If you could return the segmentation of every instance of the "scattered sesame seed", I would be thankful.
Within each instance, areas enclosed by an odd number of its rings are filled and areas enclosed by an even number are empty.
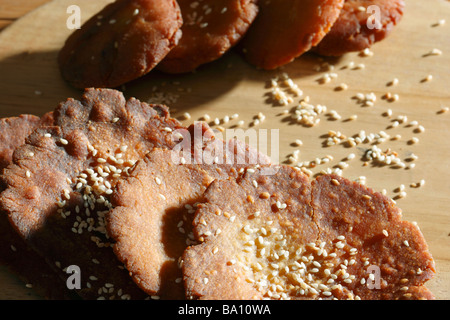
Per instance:
[[[449,107],[443,107],[436,113],[440,114],[447,113],[450,109]]]
[[[436,27],[445,25],[446,21],[445,19],[440,19],[439,21],[433,24],[432,23],[432,27]]]
[[[420,81],[423,83],[424,82],[429,82],[433,80],[433,76],[431,74],[429,75],[428,75]]]
[[[441,50],[436,48],[433,49],[429,52],[423,55],[424,57],[429,56],[438,56],[443,54]]]
[[[348,89],[348,85],[344,83],[341,83],[340,85],[336,87],[336,90],[343,91],[347,90]]]
[[[392,81],[388,82],[388,84],[386,85],[390,86],[394,86],[398,85],[399,81],[399,80],[398,78],[394,78]]]
[[[408,142],[408,143],[413,144],[417,144],[419,141],[420,140],[416,137],[412,137]]]
[[[371,48],[365,48],[365,49],[361,51],[359,55],[363,57],[368,57],[373,56],[373,52],[369,49]]]

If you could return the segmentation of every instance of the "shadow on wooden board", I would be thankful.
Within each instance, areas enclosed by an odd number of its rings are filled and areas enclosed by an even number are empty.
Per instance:
[[[45,51],[41,52],[23,52],[0,60],[0,117],[8,117],[23,114],[32,114],[40,116],[49,111],[53,110],[58,104],[70,97],[77,99],[81,97],[83,90],[72,87],[62,77],[57,62],[57,51]],[[171,107],[187,110],[205,104],[226,94],[238,83],[247,77],[250,67],[237,56],[232,54],[226,56],[219,60],[200,67],[194,72],[183,74],[165,74],[155,69],[146,75],[116,88],[124,93],[126,98],[134,97],[145,102],[164,103]],[[170,100],[168,96],[180,96],[188,93],[192,96],[185,99]]]

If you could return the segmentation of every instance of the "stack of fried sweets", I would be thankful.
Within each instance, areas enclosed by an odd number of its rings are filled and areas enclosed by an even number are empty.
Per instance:
[[[143,76],[154,69],[173,74],[191,72],[203,65],[218,59],[233,48],[242,54],[248,62],[258,68],[269,70],[285,65],[309,51],[326,56],[337,56],[354,51],[361,51],[368,48],[388,35],[403,16],[404,0],[205,0],[118,0],[107,6],[83,25],[68,38],[58,57],[62,76],[74,86],[83,89],[89,87],[106,87],[113,88]]]
[[[167,106],[144,103],[134,98],[127,99],[116,89],[87,87],[80,100],[69,98],[43,117],[28,115],[1,119],[0,124],[0,252],[1,263],[7,266],[44,298],[51,299],[434,299],[433,295],[424,285],[435,273],[434,262],[423,236],[416,224],[402,220],[401,211],[391,199],[364,186],[336,175],[322,175],[312,180],[295,167],[271,163],[270,158],[237,139],[221,140],[206,123],[196,122],[187,127],[171,117]],[[218,55],[244,37],[240,43],[252,62],[252,50],[263,62],[254,64],[263,67],[275,67],[312,48],[319,52],[328,46],[323,41],[335,31],[343,42],[340,18],[365,14],[361,9],[354,9],[356,1],[339,1],[291,1],[290,5],[274,0],[257,5],[252,1],[178,1],[115,1],[69,38],[60,55],[63,74],[74,76],[73,83],[83,86],[88,82],[101,86],[113,86],[147,72],[154,67],[177,72],[183,67],[190,69],[212,60],[210,48]],[[295,54],[282,44],[296,36]],[[362,1],[357,4],[375,2],[390,8],[384,1]],[[268,46],[261,44],[275,40],[282,42]],[[368,44],[377,37],[367,34]]]

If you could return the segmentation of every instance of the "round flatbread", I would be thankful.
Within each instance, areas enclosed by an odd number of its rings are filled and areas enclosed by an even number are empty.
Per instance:
[[[179,42],[159,64],[157,68],[162,71],[169,73],[181,73],[193,71],[201,65],[218,59],[241,39],[257,15],[258,9],[256,4],[256,0],[206,0],[200,1],[182,0],[178,0],[183,17],[182,36]]]
[[[130,272],[134,281],[148,294],[163,299],[186,299],[178,260],[186,247],[194,242],[191,227],[196,205],[201,201],[205,190],[213,180],[236,177],[249,165],[270,162],[264,154],[256,157],[257,151],[239,141],[231,140],[227,143],[214,137],[211,129],[205,124],[199,124],[189,129],[196,130],[203,136],[188,133],[182,141],[188,143],[182,148],[193,146],[185,153],[183,149],[173,150],[154,149],[142,160],[138,162],[128,178],[118,183],[117,188],[111,200],[114,208],[107,217],[106,222],[108,233],[114,241],[114,252]],[[187,141],[190,134],[196,141]]]
[[[62,76],[73,86],[84,89],[89,87],[106,88],[114,88],[144,75],[154,68],[178,42],[181,35],[182,16],[176,0],[118,0],[108,5],[84,24],[67,39],[58,56],[58,61]]]
[[[205,201],[199,205],[193,223],[194,238],[201,244],[189,246],[182,257],[182,267],[187,298],[195,299],[412,299],[433,298],[431,292],[422,285],[432,277],[435,271],[434,263],[421,232],[414,224],[401,220],[400,211],[390,199],[363,186],[334,175],[325,175],[311,182],[301,171],[288,166],[281,166],[275,175],[261,175],[258,169],[247,170],[241,178],[215,181],[211,183],[204,195]]]
[[[360,51],[370,47],[375,43],[382,40],[388,36],[401,19],[403,15],[405,4],[404,0],[346,0],[343,8],[338,19],[323,40],[312,50],[320,55],[329,56],[339,56],[349,52]],[[370,6],[374,6],[372,10]]]
[[[345,0],[271,0],[271,1],[258,1],[259,11],[258,15],[245,36],[240,45],[244,55],[248,62],[257,67],[264,69],[274,69],[292,61],[315,46],[322,40],[338,17]]]
[[[68,266],[78,267],[81,272],[79,286],[75,291],[84,299],[143,299],[149,297],[133,283],[127,271],[114,255],[104,222],[105,216],[111,207],[109,200],[117,182],[126,176],[134,163],[155,147],[170,148],[179,143],[172,136],[172,131],[183,128],[178,121],[170,117],[167,107],[160,105],[149,105],[133,98],[126,100],[121,92],[110,89],[87,89],[80,100],[68,99],[53,111],[54,120],[52,126],[40,126],[28,137],[24,145],[16,149],[12,163],[4,171],[3,178],[6,188],[0,196],[0,209],[5,211],[13,227],[28,244],[48,261],[64,280],[72,274],[65,273]]]
[[[59,300],[73,298],[77,295],[71,294],[66,285],[59,276],[47,263],[44,258],[31,249],[10,224],[6,213],[0,210],[0,264],[7,267],[8,269],[26,284],[31,284],[33,292],[37,293],[40,297],[47,299],[55,299]],[[51,125],[53,122],[52,111],[40,117],[34,115],[26,114],[14,117],[0,119],[0,141],[2,141],[0,148],[0,173],[11,163],[15,149],[24,144],[28,135],[32,133],[37,127],[45,125]],[[4,190],[1,179],[0,181],[0,192]]]

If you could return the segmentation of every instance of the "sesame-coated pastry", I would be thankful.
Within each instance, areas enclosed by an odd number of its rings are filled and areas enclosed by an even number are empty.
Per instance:
[[[362,51],[369,48],[375,43],[384,39],[389,35],[402,18],[405,5],[404,0],[346,0],[338,19],[327,34],[312,51],[325,56],[339,56],[349,52],[358,51]]]
[[[257,15],[258,9],[256,4],[257,0],[214,0],[204,1],[178,0],[183,18],[183,24],[181,28],[182,34],[180,41],[157,66],[158,69],[169,73],[174,73],[191,72],[201,65],[218,59],[231,48],[238,43],[245,34]]]
[[[43,126],[35,130],[27,139],[26,143],[15,151],[12,164],[5,169],[2,179],[6,188],[0,195],[1,210],[7,214],[11,224],[32,248],[47,259],[50,265],[58,271],[64,281],[72,274],[65,273],[68,266],[79,266],[81,273],[80,289],[75,291],[84,299],[142,299],[148,297],[132,281],[128,273],[114,255],[104,223],[104,216],[111,207],[109,199],[117,181],[128,175],[128,170],[153,147],[170,148],[178,143],[172,136],[172,131],[182,127],[178,121],[170,117],[167,107],[160,105],[149,105],[132,98],[126,101],[121,92],[110,89],[87,89],[80,100],[68,99],[54,110],[54,121],[52,126]]]
[[[323,175],[312,181],[299,170],[289,166],[281,166],[275,175],[260,175],[261,168],[246,170],[245,174],[237,179],[217,180],[210,184],[204,196],[205,201],[199,204],[193,223],[194,239],[201,244],[189,246],[186,250],[181,261],[187,298],[195,299],[434,299],[433,295],[423,284],[435,274],[434,262],[428,250],[425,240],[417,226],[401,219],[401,212],[390,199],[364,186],[335,175]]]
[[[64,283],[57,274],[47,263],[44,258],[31,249],[10,224],[6,213],[0,211],[0,263],[8,267],[8,269],[25,283],[27,287],[31,287],[40,297],[48,299],[67,299],[76,298],[76,296],[71,294]],[[28,136],[38,127],[53,124],[52,111],[40,117],[26,114],[14,117],[0,119],[0,174],[12,161],[14,150],[24,144]],[[0,185],[0,192],[4,190],[4,186]]]
[[[130,272],[134,281],[151,296],[163,299],[184,299],[185,297],[181,271],[178,262],[185,248],[195,242],[191,230],[192,221],[197,203],[202,200],[203,194],[210,183],[216,179],[236,178],[249,165],[268,164],[270,161],[268,157],[258,152],[244,143],[234,139],[226,142],[216,137],[206,124],[198,124],[190,127],[191,130],[201,129],[203,144],[193,140],[188,143],[196,146],[187,153],[182,150],[155,149],[148,153],[144,159],[137,162],[129,177],[119,182],[111,200],[113,208],[106,218],[106,226],[109,234],[114,241],[114,252]]]
[[[157,65],[178,42],[181,35],[182,16],[176,0],[118,0],[108,5],[85,23],[77,30],[68,37],[58,56],[58,62],[63,78],[75,87],[83,89],[88,87],[109,88],[114,88],[145,75]]]

